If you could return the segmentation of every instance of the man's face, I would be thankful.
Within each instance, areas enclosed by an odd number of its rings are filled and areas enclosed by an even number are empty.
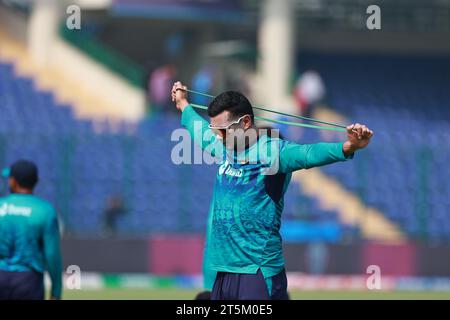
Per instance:
[[[242,133],[252,126],[252,121],[250,115],[245,115],[240,117],[236,117],[228,111],[224,111],[218,115],[210,118],[210,127],[216,134],[219,139],[221,139],[223,144],[226,145],[227,137],[231,135],[236,135],[238,140],[242,138],[239,133],[242,132]]]

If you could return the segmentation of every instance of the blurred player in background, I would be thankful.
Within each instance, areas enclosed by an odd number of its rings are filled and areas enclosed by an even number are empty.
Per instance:
[[[41,300],[45,298],[44,283],[44,272],[48,270],[52,284],[50,296],[51,299],[60,299],[62,287],[62,267],[60,247],[60,238],[57,215],[51,204],[33,195],[33,191],[38,181],[38,169],[34,163],[24,160],[19,160],[6,170],[11,194],[0,199],[0,299],[15,300]]]
[[[213,220],[208,225],[204,266],[217,272],[212,290],[211,300],[226,300],[230,299],[251,300],[288,299],[286,274],[284,266],[281,237],[279,232],[284,201],[284,194],[290,181],[292,172],[351,159],[356,151],[368,145],[373,132],[363,125],[354,124],[347,127],[348,140],[340,143],[296,144],[265,134],[245,135],[246,132],[255,129],[253,108],[247,98],[238,92],[228,91],[217,96],[208,106],[209,123],[196,113],[188,101],[186,89],[179,81],[172,86],[172,99],[182,113],[181,122],[187,129],[195,141],[201,148],[222,159],[216,179],[209,218]],[[264,162],[260,150],[273,150],[274,145],[277,152],[271,152]],[[267,174],[266,167],[272,167],[274,163],[278,164],[275,172]],[[213,139],[204,139],[204,132],[214,133]],[[250,163],[254,158],[259,161]],[[245,134],[234,134],[239,131]]]
[[[294,92],[294,96],[300,115],[308,117],[312,116],[314,107],[318,104],[323,103],[326,96],[326,92],[325,85],[320,75],[317,71],[313,70],[307,70],[300,76],[295,85]]]

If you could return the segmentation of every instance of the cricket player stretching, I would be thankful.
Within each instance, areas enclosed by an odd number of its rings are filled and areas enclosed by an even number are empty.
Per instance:
[[[182,113],[181,123],[189,131],[195,142],[215,156],[222,154],[223,158],[217,174],[210,211],[211,223],[208,232],[205,257],[208,267],[217,272],[211,295],[212,300],[237,299],[254,300],[287,299],[287,280],[284,265],[281,236],[279,232],[284,201],[283,199],[293,171],[321,166],[353,158],[354,152],[367,146],[373,134],[365,125],[353,124],[347,127],[347,141],[338,143],[297,144],[259,133],[253,138],[244,134],[251,130],[256,130],[252,106],[246,97],[237,92],[225,92],[217,96],[208,106],[209,124],[195,112],[187,99],[186,87],[177,81],[172,88],[172,99]],[[204,139],[202,133],[209,131],[214,133],[211,139]],[[236,144],[230,143],[232,133],[233,140]],[[260,150],[269,150],[268,155]],[[220,152],[219,145],[225,146]],[[276,170],[267,171],[269,167]],[[244,143],[238,139],[245,139]]]

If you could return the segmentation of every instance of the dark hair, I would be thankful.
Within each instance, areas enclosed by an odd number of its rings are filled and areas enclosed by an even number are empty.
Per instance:
[[[224,111],[229,111],[233,116],[238,117],[243,116],[247,114],[251,116],[252,121],[254,122],[254,116],[252,107],[248,99],[242,94],[238,92],[232,91],[227,91],[222,93],[215,97],[213,101],[209,104],[208,109],[208,114],[210,117],[214,117],[218,115]]]
[[[24,188],[30,189],[34,188],[38,181],[38,169],[36,165],[32,162],[27,160],[17,160],[10,168],[10,172],[9,176],[15,179],[20,186]]]

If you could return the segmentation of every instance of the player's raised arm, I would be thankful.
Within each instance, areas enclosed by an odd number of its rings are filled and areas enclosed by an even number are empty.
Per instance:
[[[334,143],[301,144],[291,143],[287,143],[280,151],[280,172],[291,172],[302,169],[307,169],[321,166],[341,161],[344,161],[353,157],[354,152],[367,146],[374,132],[363,125],[358,124],[354,124],[347,127],[348,140],[346,142]]]
[[[177,82],[173,85],[171,93],[173,102],[175,102],[176,108],[182,112],[181,123],[189,132],[194,141],[204,150],[209,151],[214,154],[214,147],[217,142],[216,136],[209,127],[209,123],[195,111],[188,101],[187,87],[180,82]]]

